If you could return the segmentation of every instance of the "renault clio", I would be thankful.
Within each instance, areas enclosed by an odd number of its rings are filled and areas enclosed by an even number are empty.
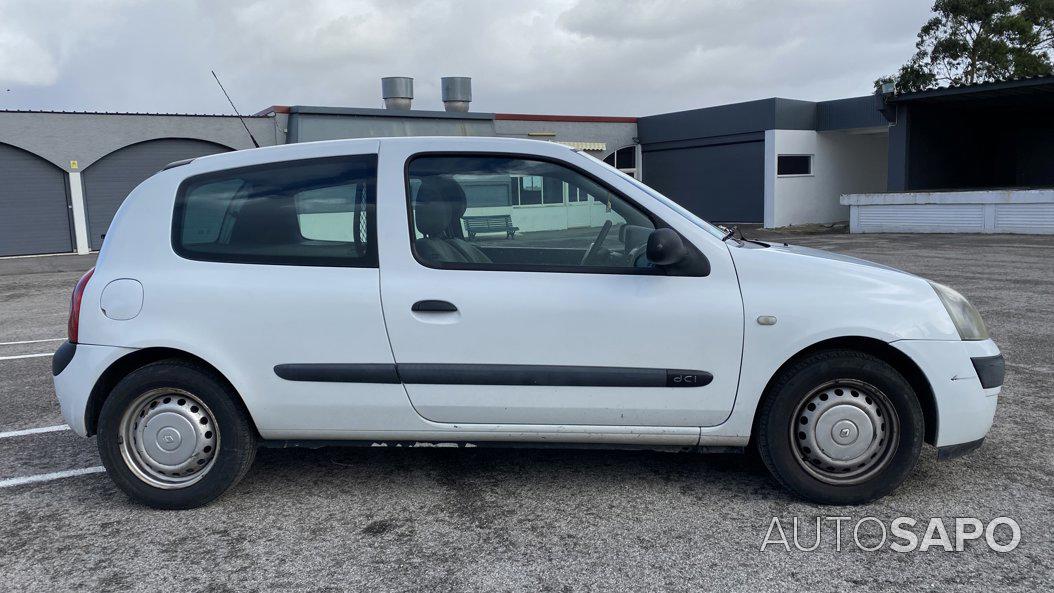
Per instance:
[[[96,436],[103,463],[116,485],[134,499],[158,508],[190,508],[213,501],[247,474],[259,445],[506,443],[713,451],[755,449],[776,480],[799,498],[823,504],[859,504],[885,496],[909,477],[927,441],[943,460],[978,448],[991,426],[1003,377],[1003,360],[974,307],[954,289],[884,266],[813,249],[738,239],[593,157],[555,143],[494,138],[394,138],[305,143],[208,156],[173,165],[143,182],[125,200],[109,229],[95,268],[76,283],[67,340],[54,356],[54,382],[64,417],[76,434]]]

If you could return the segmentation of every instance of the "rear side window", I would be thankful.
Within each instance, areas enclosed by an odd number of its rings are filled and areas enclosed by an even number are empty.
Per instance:
[[[377,267],[375,221],[376,154],[294,161],[227,170],[193,177],[185,180],[178,191],[173,222],[173,247],[180,256],[195,260],[260,264],[362,267]]]

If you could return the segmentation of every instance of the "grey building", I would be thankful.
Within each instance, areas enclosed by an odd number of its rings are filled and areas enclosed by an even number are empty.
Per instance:
[[[847,220],[848,209],[839,204],[839,195],[853,191],[884,191],[885,183],[888,124],[869,96],[841,100],[816,102],[774,98],[645,117],[638,120],[638,132],[642,153],[643,180],[706,219],[719,222],[763,223],[768,227]]]
[[[475,113],[467,111],[471,94],[463,100],[450,100],[446,110],[409,110],[409,98],[397,109],[363,109],[302,106],[274,106],[240,121],[237,117],[222,115],[70,112],[0,110],[0,256],[71,252],[86,253],[100,248],[108,226],[121,202],[134,187],[172,161],[252,147],[246,126],[261,146],[338,138],[420,135],[471,135],[525,137],[562,142],[613,162],[618,150],[623,170],[636,174],[636,118],[588,117]]]
[[[257,115],[287,114],[288,120],[287,143],[365,137],[420,136],[485,136],[525,138],[558,142],[581,149],[601,159],[612,157],[620,149],[629,148],[632,153],[636,153],[637,118],[589,116],[492,113],[397,109],[344,108],[309,106],[272,106]],[[635,161],[623,152],[627,162],[620,168],[635,171]]]
[[[775,98],[639,118],[643,180],[700,215],[712,221],[760,223],[770,227],[849,220],[854,231],[1001,232],[1054,232],[1054,206],[1049,204],[1054,183],[1054,77],[1042,77],[899,94],[880,94],[830,101],[812,102]]]
[[[407,136],[497,136],[531,138],[568,144],[601,158],[610,158],[613,162],[617,151],[628,148],[636,155],[636,118],[556,115],[483,113],[469,111],[472,98],[471,79],[464,77],[449,77],[441,79],[443,110],[413,109],[413,79],[406,77],[382,78],[382,97],[385,109],[343,108],[308,106],[274,106],[256,114],[266,116],[284,114],[288,115],[287,142],[298,142],[344,138]],[[623,168],[635,171],[636,159],[630,159]]]
[[[98,250],[110,221],[123,199],[139,183],[172,161],[253,146],[241,123],[236,117],[199,115],[20,111],[0,111],[0,256]],[[245,122],[262,145],[284,143],[284,117],[248,117]]]

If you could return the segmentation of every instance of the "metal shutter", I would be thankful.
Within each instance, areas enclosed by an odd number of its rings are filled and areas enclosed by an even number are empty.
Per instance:
[[[644,182],[704,219],[714,222],[731,223],[761,223],[764,217],[764,141],[751,141],[736,143],[650,151],[644,146],[643,159]]]
[[[73,249],[70,228],[70,212],[65,172],[47,161],[33,154],[0,142],[0,256],[69,252]]]
[[[85,169],[82,175],[85,196],[90,248],[96,250],[100,248],[110,223],[120,205],[131,191],[141,182],[159,171],[166,165],[174,161],[229,151],[227,147],[205,141],[186,139],[157,139],[130,145],[108,154]]]

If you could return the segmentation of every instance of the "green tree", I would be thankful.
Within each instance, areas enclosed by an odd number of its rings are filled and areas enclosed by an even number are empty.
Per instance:
[[[1052,54],[1054,50],[1054,0],[935,0],[932,9],[934,16],[923,26],[918,35],[915,54],[897,73],[874,81],[877,90],[883,83],[894,82],[898,92],[912,92],[944,85],[960,85],[1052,74]]]

